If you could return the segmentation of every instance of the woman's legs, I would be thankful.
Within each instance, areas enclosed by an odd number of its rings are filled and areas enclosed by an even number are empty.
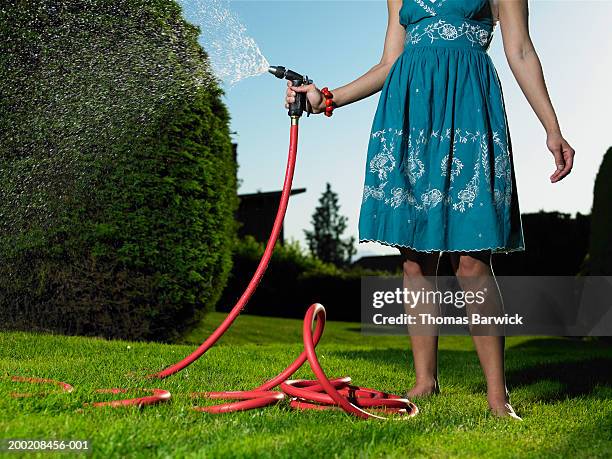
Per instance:
[[[473,340],[487,384],[487,398],[489,406],[495,414],[517,417],[509,403],[509,397],[505,382],[504,355],[505,338],[503,334],[503,329],[493,326],[470,326]],[[478,312],[483,315],[498,316],[503,315],[503,305],[501,295],[491,267],[491,254],[488,250],[484,252],[473,252],[468,255],[463,252],[451,254],[451,262],[463,291],[484,292],[485,301],[474,310],[473,306],[467,306],[468,315]]]
[[[438,336],[430,330],[426,331],[409,327],[416,379],[415,384],[407,393],[408,398],[430,395],[439,392],[437,369],[437,358]],[[403,288],[418,291],[422,288],[426,290],[435,290],[435,286],[425,276],[435,276],[438,254],[417,252],[401,246],[400,250],[403,260]],[[412,309],[413,314],[418,312],[424,305],[416,305]]]

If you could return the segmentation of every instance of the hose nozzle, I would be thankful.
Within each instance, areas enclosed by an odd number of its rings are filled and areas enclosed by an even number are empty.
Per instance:
[[[280,79],[286,79],[291,81],[293,86],[301,86],[306,84],[310,84],[313,82],[306,75],[302,76],[302,75],[283,66],[269,66],[268,72]],[[305,93],[297,93],[295,102],[291,103],[289,106],[288,116],[301,116],[306,107],[307,101]],[[309,111],[307,117],[310,113]]]
[[[270,66],[268,71],[275,76],[280,79],[287,79],[293,81],[299,80],[307,84],[309,84],[305,82],[309,79],[294,71],[287,69],[283,66]]]

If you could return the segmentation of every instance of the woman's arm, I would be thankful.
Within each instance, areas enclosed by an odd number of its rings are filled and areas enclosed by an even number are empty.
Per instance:
[[[334,89],[330,89],[334,96],[333,99],[335,106],[340,107],[365,98],[381,90],[385,80],[392,65],[403,51],[406,32],[404,28],[399,22],[399,12],[403,0],[387,0],[388,14],[388,23],[381,60],[364,74],[355,80],[343,86]],[[314,84],[294,87],[289,80],[285,106],[294,101],[295,92],[306,92],[308,100],[313,108],[313,113],[320,113],[325,111],[324,99],[319,90]]]
[[[552,183],[557,182],[570,173],[573,166],[574,150],[562,136],[560,127],[546,87],[541,64],[529,34],[528,19],[528,7],[527,0],[499,0],[499,23],[501,28],[505,55],[512,72],[524,95],[542,124],[547,134],[547,146],[555,158],[556,170],[550,177]]]

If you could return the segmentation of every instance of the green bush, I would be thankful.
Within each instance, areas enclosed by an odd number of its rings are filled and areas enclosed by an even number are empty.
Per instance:
[[[609,148],[605,155],[595,180],[593,202],[591,214],[591,226],[590,243],[588,255],[585,260],[585,265],[584,269],[587,274],[602,276],[612,275],[612,216],[611,212],[612,206],[612,148]]]
[[[229,133],[229,115],[221,100],[223,93],[209,68],[207,55],[197,42],[199,30],[183,20],[178,4],[169,0],[46,0],[38,2],[19,2],[0,8],[0,111],[0,316],[5,328],[54,331],[116,338],[172,340],[195,322],[218,300],[231,269],[231,252],[236,232],[236,169]]]
[[[392,275],[386,271],[372,270],[357,266],[346,269],[339,268],[332,263],[326,263],[304,251],[297,240],[282,244],[278,241],[267,269],[256,290],[247,304],[244,312],[252,314],[292,318],[302,318],[307,309],[312,303],[319,302],[326,307],[327,317],[332,320],[360,321],[361,276],[387,276]],[[264,252],[265,244],[257,241],[251,236],[246,236],[236,244],[233,260],[233,267],[228,284],[217,306],[217,311],[227,311],[234,306],[246,288],[256,269]]]

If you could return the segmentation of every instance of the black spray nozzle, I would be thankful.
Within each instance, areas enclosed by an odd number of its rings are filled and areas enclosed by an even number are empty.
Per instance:
[[[280,79],[286,79],[292,81],[292,85],[299,86],[306,84],[310,84],[313,82],[305,75],[303,76],[296,72],[281,66],[269,66],[268,72]],[[297,93],[296,96],[295,102],[289,104],[289,109],[288,116],[301,116],[306,107],[307,101],[305,93]],[[307,111],[308,117],[311,111]]]
[[[270,66],[268,71],[275,76],[280,79],[287,79],[293,81],[305,81],[307,78],[294,71],[293,71],[282,66]]]

